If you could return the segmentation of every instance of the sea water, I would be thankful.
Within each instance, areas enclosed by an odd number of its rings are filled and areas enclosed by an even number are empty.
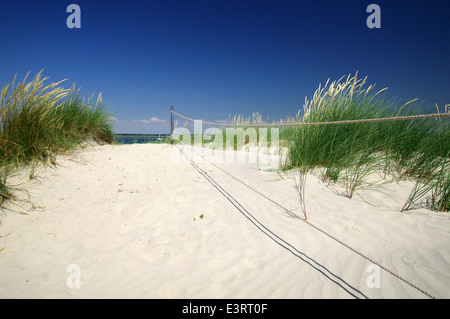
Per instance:
[[[155,143],[165,143],[167,142],[170,135],[171,134],[116,134],[114,137],[114,141],[119,144],[134,144]]]

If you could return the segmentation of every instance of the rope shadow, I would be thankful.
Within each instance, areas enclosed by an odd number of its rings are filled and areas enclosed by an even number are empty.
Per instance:
[[[344,290],[351,296],[357,299],[369,299],[366,295],[348,283],[340,277],[334,274],[327,268],[296,248],[269,229],[256,218],[246,209],[229,193],[204,171],[199,167],[180,149],[180,151],[197,171],[202,175],[246,218],[260,231],[277,244],[288,251],[293,255],[323,275],[332,282]]]

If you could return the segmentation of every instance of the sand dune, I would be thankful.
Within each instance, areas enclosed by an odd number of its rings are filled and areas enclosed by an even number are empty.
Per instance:
[[[33,215],[24,214],[11,203],[1,212],[0,241],[0,298],[429,298],[426,294],[384,270],[375,268],[370,261],[286,212],[205,161],[199,161],[198,166],[227,191],[227,197],[203,176],[170,145],[142,145],[94,146],[57,158],[57,167],[39,167],[35,179],[29,180],[27,171],[16,177],[18,199],[14,202]],[[437,298],[450,298],[450,219],[448,214],[419,209],[407,214],[398,211],[412,187],[410,183],[390,184],[379,190],[368,190],[352,199],[342,196],[339,186],[327,187],[311,174],[307,181],[307,197],[308,221]],[[293,179],[295,172],[277,173],[256,163],[222,164],[218,165],[296,213],[301,214]]]

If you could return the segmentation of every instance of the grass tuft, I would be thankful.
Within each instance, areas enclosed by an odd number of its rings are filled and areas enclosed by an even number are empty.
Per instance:
[[[397,180],[411,179],[417,182],[402,210],[411,209],[411,204],[428,195],[429,208],[440,211],[449,211],[449,194],[450,185],[448,157],[450,153],[450,121],[446,119],[404,120],[400,121],[293,127],[285,128],[280,135],[289,140],[289,168],[298,167],[303,175],[316,169],[323,170],[323,181],[342,182],[346,188],[346,196],[351,198],[357,189],[366,183],[368,177],[373,173],[382,171],[385,177],[389,174],[395,176]],[[416,99],[402,104],[384,95],[386,88],[375,93],[373,84],[365,89],[366,79],[358,79],[357,75],[332,82],[328,87],[328,82],[323,88],[319,87],[311,100],[306,100],[301,121],[307,123],[379,118],[421,114],[421,109],[415,105]],[[297,189],[303,194],[300,198],[304,201],[304,185],[307,178],[303,177]]]
[[[112,125],[110,121],[110,115],[103,106],[100,94],[95,103],[79,98],[79,91],[75,90],[75,85],[68,89],[59,86],[63,81],[45,85],[46,77],[42,77],[42,70],[31,81],[27,82],[29,72],[22,82],[16,83],[16,76],[12,82],[1,89],[0,101],[0,202],[11,198],[11,193],[8,189],[6,181],[10,171],[15,168],[36,162],[54,162],[56,154],[70,149],[89,139],[93,139],[99,143],[111,143],[113,139]]]

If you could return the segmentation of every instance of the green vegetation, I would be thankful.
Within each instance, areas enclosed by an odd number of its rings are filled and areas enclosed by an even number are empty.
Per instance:
[[[278,146],[278,136],[272,138],[271,126],[262,120],[262,116],[258,113],[253,113],[251,117],[237,116],[231,117],[227,120],[223,121],[219,127],[210,124],[206,124],[202,135],[197,135],[188,133],[177,135],[174,141],[175,144],[181,142],[186,144],[195,145],[197,144],[210,147],[214,149],[228,150],[238,150],[247,145],[252,144],[263,145],[270,147],[272,143],[272,139]],[[192,128],[188,129],[189,132],[195,130]],[[178,122],[175,122],[175,127],[178,127]],[[266,129],[263,135],[261,129]],[[188,121],[183,127],[186,128]],[[259,126],[256,130],[254,126]],[[283,124],[283,121],[278,122]],[[272,125],[277,123],[273,122]]]
[[[385,178],[390,175],[396,180],[412,179],[417,183],[402,211],[409,209],[427,194],[429,208],[439,211],[449,211],[450,207],[450,123],[447,117],[439,119],[424,119],[381,122],[288,127],[281,130],[280,139],[288,140],[289,154],[289,164],[287,168],[299,168],[301,177],[297,184],[303,211],[307,215],[304,200],[304,190],[307,173],[319,169],[323,182],[343,182],[346,187],[346,196],[351,198],[356,190],[368,182],[368,178],[373,174],[378,174]],[[373,93],[374,84],[364,89],[366,79],[358,80],[356,75],[341,82],[342,78],[316,91],[312,99],[305,102],[303,116],[300,121],[307,123],[380,118],[422,114],[418,107],[412,107],[416,99],[401,105],[393,99],[381,96],[386,89]]]
[[[318,173],[324,183],[342,183],[345,187],[345,195],[351,199],[357,190],[363,187],[374,185],[374,176],[379,180],[393,179],[391,181],[412,180],[415,184],[401,211],[405,211],[426,200],[428,208],[438,211],[450,211],[450,118],[436,118],[324,125],[280,126],[279,135],[280,146],[289,149],[288,162],[284,169],[299,169],[300,177],[295,181],[302,210],[306,219],[305,189],[307,174],[313,172]],[[271,124],[284,124],[330,122],[349,120],[384,118],[424,114],[422,110],[417,104],[417,99],[404,103],[386,96],[386,88],[375,92],[375,85],[366,85],[367,78],[358,79],[356,74],[331,83],[327,82],[323,88],[319,87],[311,99],[305,101],[302,116],[300,110],[295,118],[288,118]],[[242,126],[231,130],[244,130],[256,125],[262,127],[270,121],[263,122],[260,114],[256,113],[251,117],[236,116],[223,123]],[[227,146],[225,129],[221,128],[223,142],[218,145]],[[271,142],[270,129],[268,129],[267,143]],[[245,135],[245,140],[240,143],[249,144],[249,138]],[[238,149],[238,142],[234,139],[234,150]],[[256,130],[258,143],[260,137],[259,130]],[[212,140],[203,140],[204,145]]]
[[[62,81],[44,86],[44,82],[48,79],[42,77],[42,70],[27,84],[28,73],[23,81],[16,84],[16,77],[13,83],[2,88],[0,103],[1,128],[0,133],[0,203],[12,197],[7,185],[7,178],[11,172],[18,168],[31,163],[42,162],[54,163],[57,154],[68,150],[89,139],[93,139],[99,143],[111,143],[113,139],[112,126],[110,120],[110,116],[101,103],[101,94],[94,104],[81,98],[73,85],[69,90],[58,86]]]
[[[302,210],[306,219],[305,186],[308,173],[317,173],[324,183],[339,183],[345,185],[345,196],[351,199],[358,190],[364,187],[376,185],[380,182],[409,180],[415,183],[410,195],[400,211],[406,211],[425,202],[428,208],[439,212],[450,211],[450,117],[407,120],[384,121],[340,124],[288,126],[282,124],[312,123],[385,118],[425,114],[416,99],[403,103],[385,94],[387,88],[376,91],[374,85],[366,85],[367,78],[359,79],[356,76],[347,76],[318,88],[311,99],[305,101],[303,112],[299,111],[296,117],[269,123],[268,118],[265,123],[257,112],[251,117],[235,116],[223,122],[228,128],[223,127],[206,138],[196,137],[205,145],[210,144],[217,139],[219,149],[239,149],[244,145],[256,142],[261,146],[260,139],[263,135],[268,145],[279,141],[280,147],[287,148],[289,156],[285,169],[299,169],[300,177],[295,181]],[[239,142],[232,134],[230,140],[227,136],[226,131],[241,132]],[[269,127],[275,127],[279,125],[279,136],[274,138]],[[194,135],[187,134],[185,140],[193,143]],[[259,133],[261,128],[267,128],[268,135]],[[447,104],[443,113],[449,113]],[[255,126],[259,126],[256,130],[247,130]],[[256,132],[251,137],[246,132]]]

